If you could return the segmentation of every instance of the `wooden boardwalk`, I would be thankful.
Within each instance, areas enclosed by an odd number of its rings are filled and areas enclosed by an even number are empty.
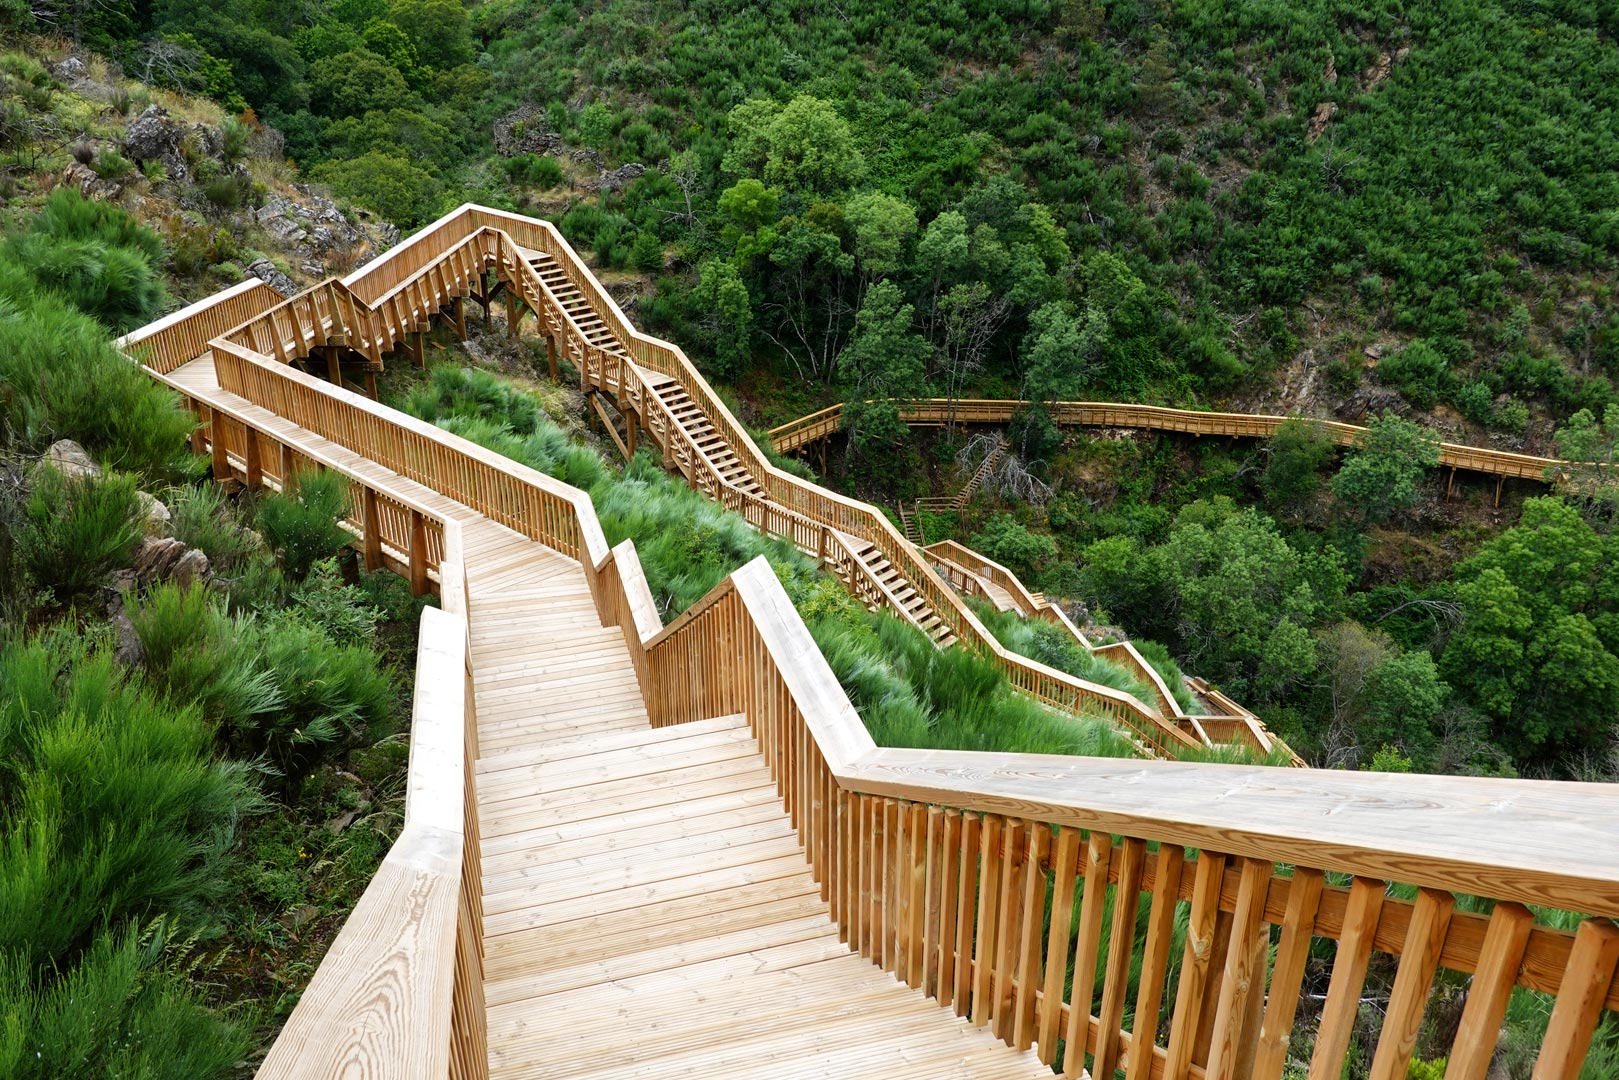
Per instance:
[[[745,716],[728,716],[653,729],[621,630],[602,626],[580,563],[218,388],[206,358],[173,373],[190,393],[250,415],[288,443],[326,455],[461,522],[465,537],[471,657],[480,755],[475,767],[481,841],[489,1075],[498,1080],[609,1077],[1050,1077],[1032,1052],[1018,1052],[857,955],[841,940]]]

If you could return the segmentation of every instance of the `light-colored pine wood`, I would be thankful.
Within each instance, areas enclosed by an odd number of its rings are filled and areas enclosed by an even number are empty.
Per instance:
[[[1448,1059],[1444,1080],[1486,1080],[1502,1024],[1534,921],[1533,913],[1521,905],[1501,902],[1492,912],[1478,967],[1470,982],[1466,1003]]]
[[[1112,852],[1112,843],[1108,834],[1092,831],[1087,838],[1080,912],[1074,932],[1073,976],[1069,1020],[1064,1051],[1063,1076],[1071,1078],[1081,1076],[1088,1047],[1088,1035],[1104,909],[1104,900]]]
[[[1143,952],[1140,981],[1134,1011],[1134,1020],[1125,1064],[1127,1080],[1143,1080],[1150,1077],[1168,963],[1173,942],[1175,917],[1184,862],[1184,850],[1176,845],[1165,844],[1160,847],[1154,862],[1153,891]]]
[[[1408,929],[1395,982],[1389,1001],[1371,1069],[1371,1080],[1404,1080],[1421,1026],[1425,1008],[1456,900],[1448,893],[1425,889],[1419,892]]]
[[[1120,1060],[1118,1034],[1122,1028],[1133,950],[1138,901],[1145,870],[1146,846],[1144,841],[1134,838],[1125,838],[1120,848],[1118,876],[1114,894],[1113,923],[1109,939],[1101,1003],[1098,1015],[1099,1033],[1094,1056],[1093,1074],[1097,1076],[1112,1076]]]
[[[1379,917],[1382,911],[1386,887],[1383,882],[1357,877],[1353,882],[1327,994],[1321,1017],[1307,1080],[1337,1080],[1352,1034]]]
[[[1200,852],[1195,864],[1193,896],[1167,1051],[1166,1075],[1179,1078],[1187,1075],[1197,1049],[1197,1036],[1212,964],[1221,960],[1214,955],[1215,930],[1226,860],[1224,855],[1204,850]]]
[[[1078,865],[1081,837],[1078,830],[1065,827],[1059,830],[1054,845],[1053,892],[1045,965],[1046,975],[1039,1009],[1038,1054],[1042,1063],[1049,1065],[1055,1062],[1059,1039],[1064,1032],[1061,1023],[1065,976],[1068,970],[1069,946],[1074,914],[1073,904],[1078,878]]]
[[[1619,926],[1606,919],[1588,919],[1580,924],[1574,945],[1532,1075],[1532,1080],[1577,1080],[1619,962]]]
[[[1280,1080],[1292,1031],[1324,882],[1324,874],[1318,870],[1297,867],[1292,876],[1261,1029],[1253,1073],[1254,1080]]]

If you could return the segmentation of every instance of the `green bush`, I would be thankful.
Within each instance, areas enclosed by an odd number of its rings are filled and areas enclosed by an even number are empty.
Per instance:
[[[187,703],[165,701],[125,674],[107,650],[65,629],[24,644],[13,641],[0,645],[0,775],[0,953],[20,958],[31,970],[69,961],[102,927],[167,913],[201,929],[212,901],[219,897],[237,820],[258,805],[243,766],[216,760],[211,730]]]
[[[6,241],[7,256],[46,288],[59,293],[77,307],[118,331],[130,330],[152,320],[167,301],[159,270],[163,257],[160,239],[120,208],[84,199],[75,189],[58,188],[25,232],[14,234]]]
[[[127,565],[142,535],[144,510],[138,498],[135,477],[116,473],[93,476],[67,477],[51,468],[41,468],[26,505],[27,524],[17,541],[23,564],[36,584],[54,591],[61,599],[80,594],[99,585],[110,571]]]
[[[563,173],[560,165],[554,157],[529,154],[522,154],[501,160],[501,168],[510,180],[544,189],[554,188],[562,183]]]
[[[259,503],[257,521],[263,537],[276,556],[285,575],[292,581],[303,581],[316,561],[336,555],[350,544],[353,537],[339,525],[348,512],[348,489],[346,479],[340,474],[329,471],[307,471],[298,475],[294,492],[271,495]]]
[[[173,536],[188,546],[202,550],[208,557],[215,573],[228,573],[241,564],[258,549],[257,542],[236,516],[222,487],[211,480],[170,490],[166,503],[171,513],[170,529]]]
[[[217,1080],[250,1052],[251,1040],[244,1025],[206,1007],[204,996],[165,956],[161,924],[141,934],[132,929],[101,933],[82,957],[47,976],[37,977],[20,954],[0,951],[0,1074],[12,1080],[55,1080],[62,1077],[161,1077],[165,1080]]]
[[[367,647],[341,644],[300,614],[287,612],[254,618],[226,615],[220,602],[198,585],[185,589],[168,585],[153,588],[130,614],[149,675],[176,701],[193,701],[219,726],[221,737],[234,757],[261,759],[291,786],[337,751],[356,745],[365,736],[379,737],[393,714],[393,691],[388,672]]]

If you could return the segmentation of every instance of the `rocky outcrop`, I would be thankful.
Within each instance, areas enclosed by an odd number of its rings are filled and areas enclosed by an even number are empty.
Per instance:
[[[493,139],[497,153],[509,157],[525,154],[545,154],[560,149],[563,145],[561,137],[552,130],[545,110],[538,105],[527,104],[493,121]]]
[[[283,244],[293,248],[306,262],[305,268],[316,274],[324,273],[324,263],[333,255],[367,246],[384,249],[398,242],[398,229],[387,222],[375,221],[364,227],[346,217],[336,202],[302,185],[296,187],[297,199],[272,193],[255,213],[257,223]]]
[[[67,477],[100,476],[101,469],[80,445],[70,440],[60,440],[51,445],[42,456],[36,468],[48,467]]]
[[[286,297],[290,297],[301,291],[293,279],[277,267],[269,259],[261,257],[246,266],[247,272],[265,283]]]
[[[619,192],[633,180],[643,175],[648,170],[645,165],[638,163],[627,163],[615,169],[603,171],[596,181],[591,184],[594,189],[603,192]]]
[[[105,201],[116,200],[123,192],[124,186],[119,182],[102,178],[89,166],[77,161],[70,161],[61,178],[61,185],[77,189],[83,197],[96,201]]]
[[[150,538],[161,537],[168,533],[172,522],[172,515],[166,505],[155,497],[144,491],[137,491],[136,496],[142,507],[142,527],[143,535]]]
[[[147,586],[161,582],[172,581],[183,586],[206,580],[211,574],[210,563],[205,553],[198,549],[191,548],[180,541],[169,537],[148,537],[136,550],[132,567],[119,584]]]
[[[167,111],[156,105],[150,105],[129,125],[125,133],[124,154],[139,164],[154,162],[161,164],[171,179],[184,180],[189,178],[190,172],[184,151],[186,128],[170,117]]]

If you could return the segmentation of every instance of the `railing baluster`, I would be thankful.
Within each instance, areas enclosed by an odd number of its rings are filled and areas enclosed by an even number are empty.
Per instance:
[[[1337,1080],[1352,1034],[1376,929],[1385,897],[1386,883],[1357,876],[1352,884],[1325,1004],[1322,1013],[1307,1080]]]

